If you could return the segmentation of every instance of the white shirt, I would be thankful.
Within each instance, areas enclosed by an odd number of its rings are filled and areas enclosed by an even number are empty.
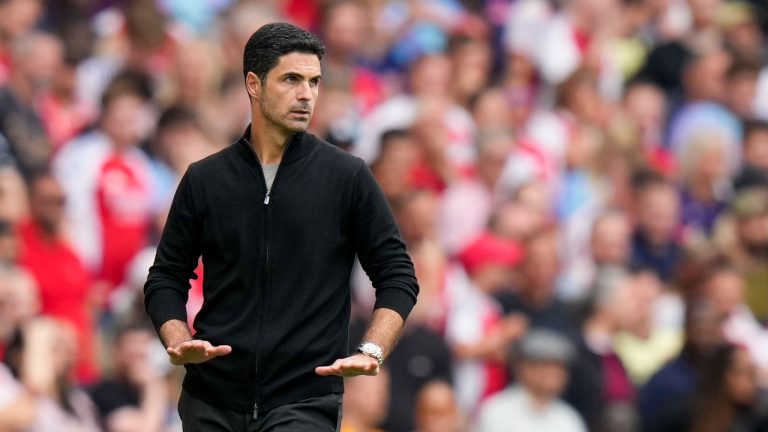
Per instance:
[[[481,406],[476,427],[472,429],[477,432],[586,432],[586,427],[583,421],[575,410],[564,402],[557,400],[540,409],[534,408],[532,399],[525,389],[520,386],[516,385],[501,392],[491,397]]]

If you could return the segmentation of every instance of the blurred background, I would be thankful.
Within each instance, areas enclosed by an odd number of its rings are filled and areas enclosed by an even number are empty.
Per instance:
[[[171,367],[143,312],[142,288],[177,182],[189,164],[230,144],[242,134],[249,118],[249,102],[243,85],[242,50],[250,34],[266,22],[288,21],[319,34],[327,45],[321,90],[310,132],[366,160],[387,196],[417,270],[422,292],[398,347],[377,377],[348,379],[342,431],[441,432],[478,431],[716,432],[768,430],[768,148],[768,4],[753,0],[0,0],[0,431],[181,431],[176,409],[183,369]],[[353,278],[352,348],[362,336],[374,299],[370,282],[358,265]],[[201,279],[193,281],[188,306],[191,322],[202,300]]]

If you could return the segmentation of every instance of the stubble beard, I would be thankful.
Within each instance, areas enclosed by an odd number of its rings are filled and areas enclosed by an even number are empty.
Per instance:
[[[273,111],[272,106],[269,102],[264,99],[260,100],[260,108],[264,117],[272,126],[289,134],[300,132],[304,132],[307,130],[313,114],[310,113],[306,121],[300,121],[292,120],[287,117],[291,115],[289,111],[283,115],[275,115]]]

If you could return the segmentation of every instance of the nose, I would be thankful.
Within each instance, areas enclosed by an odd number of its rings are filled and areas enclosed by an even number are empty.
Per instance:
[[[308,101],[312,99],[312,92],[310,87],[310,83],[308,81],[304,81],[299,87],[297,97],[298,100],[304,101]]]

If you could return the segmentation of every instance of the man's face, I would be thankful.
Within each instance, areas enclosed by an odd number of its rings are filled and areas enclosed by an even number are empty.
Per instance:
[[[64,206],[66,202],[66,197],[59,184],[52,178],[46,177],[38,180],[33,186],[30,204],[32,215],[37,222],[43,226],[46,231],[51,232],[55,232],[59,226],[64,216]]]
[[[518,371],[521,383],[532,393],[537,396],[549,400],[555,400],[561,395],[569,379],[568,371],[566,367],[563,363],[557,361],[539,360],[523,360],[520,365]]]
[[[603,264],[622,264],[627,261],[631,247],[631,227],[628,219],[620,215],[607,217],[597,222],[594,228],[592,240],[592,248],[593,258],[596,263]]]
[[[267,122],[288,133],[304,131],[308,128],[311,119],[314,106],[318,96],[321,68],[319,58],[314,54],[294,52],[280,57],[277,65],[267,73],[266,79],[262,82],[254,75],[249,72],[249,87],[262,114]]]
[[[676,193],[671,187],[663,186],[651,186],[650,188],[640,193],[638,209],[638,224],[654,245],[662,245],[667,243],[673,241],[676,229],[679,223],[680,213],[680,205],[679,198]]]

